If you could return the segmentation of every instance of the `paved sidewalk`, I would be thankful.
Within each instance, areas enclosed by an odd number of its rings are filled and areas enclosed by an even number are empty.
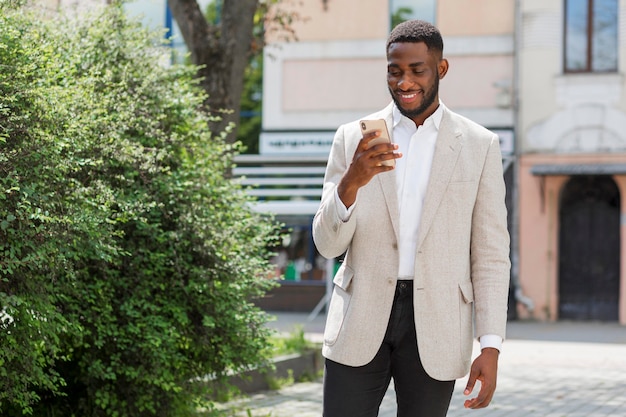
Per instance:
[[[581,417],[585,416],[626,417],[626,328],[616,324],[594,323],[544,323],[510,322],[508,332],[508,338],[501,353],[498,389],[490,407],[482,410],[467,410],[463,408],[464,397],[462,392],[467,378],[457,381],[448,417],[497,417]],[[260,393],[230,404],[238,410],[233,416],[263,417],[321,417],[322,388],[321,381],[299,383],[275,392]],[[280,331],[288,331],[301,324],[309,338],[319,339],[324,317],[318,317],[309,322],[306,315],[280,313],[276,322],[269,324]],[[393,387],[389,388],[380,410],[380,417],[395,417],[396,413]]]

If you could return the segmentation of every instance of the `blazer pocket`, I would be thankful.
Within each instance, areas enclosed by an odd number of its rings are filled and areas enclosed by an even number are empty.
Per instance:
[[[354,275],[354,271],[344,262],[337,272],[333,280],[334,284],[344,290],[347,291],[351,283],[352,279]]]
[[[460,283],[459,282],[459,286],[464,302],[468,304],[473,302],[474,300],[473,287],[471,280],[467,280]]]
[[[327,320],[324,335],[324,343],[329,346],[334,345],[337,340],[345,319],[351,299],[351,293],[349,289],[354,273],[355,272],[344,263],[333,279],[334,286],[327,315]]]

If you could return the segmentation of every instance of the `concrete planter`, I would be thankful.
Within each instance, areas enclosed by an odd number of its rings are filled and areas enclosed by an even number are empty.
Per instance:
[[[230,377],[228,382],[239,389],[243,393],[250,393],[273,389],[277,381],[283,379],[292,378],[296,381],[300,380],[304,377],[316,377],[323,368],[323,358],[319,349],[312,349],[303,353],[287,355],[274,358],[273,362],[275,369],[257,369],[234,375]]]

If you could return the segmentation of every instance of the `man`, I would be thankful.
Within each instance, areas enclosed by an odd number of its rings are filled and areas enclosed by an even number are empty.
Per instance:
[[[494,395],[499,351],[505,334],[509,271],[509,239],[506,222],[505,191],[499,142],[496,135],[447,109],[439,100],[438,85],[448,70],[448,62],[443,57],[443,41],[436,27],[422,21],[408,21],[397,26],[390,35],[387,44],[387,80],[393,102],[385,109],[364,119],[385,119],[393,142],[368,146],[381,132],[362,135],[359,120],[342,126],[335,135],[326,172],[322,200],[313,222],[313,236],[319,252],[329,259],[345,253],[344,261],[334,278],[334,288],[328,311],[323,350],[326,359],[324,381],[324,417],[377,417],[380,403],[393,377],[399,417],[431,417],[446,416],[455,381],[470,370],[474,321],[482,352],[473,362],[465,394],[470,396],[477,380],[482,382],[477,396],[465,401],[465,407],[475,409],[486,407]],[[382,163],[395,159],[395,167]]]

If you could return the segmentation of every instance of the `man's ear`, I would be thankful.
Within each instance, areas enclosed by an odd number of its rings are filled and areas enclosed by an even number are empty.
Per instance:
[[[438,66],[438,73],[439,79],[443,79],[447,73],[449,66],[448,60],[444,58],[443,58],[439,61]]]

